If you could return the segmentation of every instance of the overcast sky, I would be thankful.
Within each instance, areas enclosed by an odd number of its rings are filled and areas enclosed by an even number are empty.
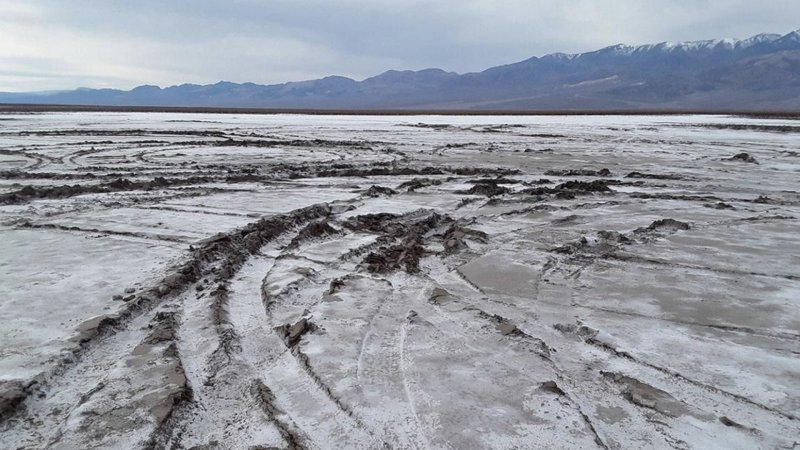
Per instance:
[[[360,79],[391,69],[419,69],[435,67],[463,73],[555,52],[584,52],[619,43],[635,44],[728,37],[744,38],[763,32],[787,33],[800,27],[800,0],[539,0],[328,0],[0,0],[0,91],[23,91],[94,87],[130,88],[142,84],[171,85],[187,82],[203,84],[219,81],[270,83],[311,79],[334,74]]]

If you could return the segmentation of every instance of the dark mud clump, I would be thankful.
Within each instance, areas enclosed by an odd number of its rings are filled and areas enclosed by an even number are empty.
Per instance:
[[[608,182],[604,180],[596,180],[589,182],[575,180],[571,180],[560,184],[552,188],[542,186],[525,189],[519,192],[526,195],[547,196],[553,196],[564,199],[572,199],[578,196],[589,195],[597,193],[610,193],[615,192],[608,187]]]
[[[24,385],[21,381],[15,380],[10,381],[4,381],[0,382],[0,422],[9,416],[28,395]]]
[[[414,179],[403,183],[396,187],[399,190],[405,189],[408,192],[413,192],[421,188],[443,184],[441,180],[432,179],[428,178],[414,178]]]
[[[124,178],[120,178],[108,183],[92,185],[66,185],[50,187],[41,187],[27,186],[17,191],[0,195],[0,204],[20,204],[36,199],[55,199],[73,197],[79,195],[97,193],[107,193],[125,191],[159,189],[174,186],[200,184],[218,181],[217,177],[193,176],[191,177],[167,179],[160,176],[150,181],[132,181]]]
[[[730,158],[726,159],[726,160],[730,161],[734,161],[750,163],[758,164],[758,162],[754,157],[747,153],[743,152],[735,155]]]
[[[276,329],[282,336],[287,346],[291,348],[295,346],[305,334],[313,332],[317,330],[317,326],[305,318],[299,319],[299,321],[292,325],[286,324]]]
[[[363,195],[369,197],[375,198],[385,196],[390,196],[398,194],[395,190],[390,188],[376,185],[372,185],[370,188],[365,191]]]
[[[424,128],[429,129],[446,131],[451,130],[458,130],[461,129],[453,125],[447,124],[429,124],[420,122],[416,124],[408,124],[403,126],[406,126],[418,128]]]
[[[618,232],[601,230],[594,236],[584,236],[577,240],[563,245],[552,250],[556,253],[572,255],[580,253],[587,253],[595,255],[605,255],[613,252],[621,245],[626,245],[633,242],[630,238]]]
[[[602,230],[597,232],[597,237],[606,241],[612,242],[616,242],[622,244],[629,244],[634,241],[632,241],[625,235],[615,231],[608,231]]]
[[[340,234],[340,231],[331,226],[327,220],[323,219],[323,220],[312,222],[305,226],[292,240],[288,246],[290,249],[299,247],[298,246],[303,242],[328,236],[334,236]]]
[[[528,186],[552,184],[553,182],[552,180],[544,178],[540,178],[540,179],[530,182],[529,182],[523,183]]]
[[[773,201],[770,197],[762,195],[759,196],[759,197],[752,201],[755,203],[764,204],[768,204],[773,203]]]
[[[627,174],[625,178],[645,179],[668,180],[684,180],[687,178],[685,176],[670,174],[656,174],[646,173],[634,171]]]
[[[639,228],[634,230],[634,234],[646,234],[654,232],[673,232],[689,230],[690,229],[690,225],[684,222],[669,218],[654,221],[648,226]]]
[[[522,184],[521,180],[507,178],[501,177],[496,178],[485,178],[474,180],[469,181],[469,183],[474,184],[496,184],[500,185],[505,184]]]
[[[361,263],[370,273],[385,273],[402,268],[409,273],[419,273],[419,260],[425,255],[424,240],[435,229],[454,223],[453,219],[448,216],[444,216],[424,210],[420,210],[401,216],[389,214],[380,214],[357,216],[348,220],[345,224],[348,228],[383,233],[379,239],[385,244],[378,249],[368,254]]]
[[[385,248],[367,255],[363,262],[369,272],[376,273],[387,273],[402,267],[409,273],[419,273],[419,260],[424,256],[425,251],[419,238],[411,238],[400,244]]]
[[[579,322],[576,324],[565,324],[559,323],[554,325],[553,328],[559,331],[564,334],[575,335],[583,339],[591,339],[595,337],[599,334],[599,330],[583,325]]]
[[[440,287],[437,287],[433,289],[428,300],[431,303],[437,305],[441,305],[449,302],[457,298],[452,294],[446,290]]]
[[[733,206],[727,203],[723,202],[719,201],[721,202],[705,204],[703,206],[708,208],[720,210],[733,210],[737,209]]]
[[[154,345],[165,342],[174,341],[177,333],[178,325],[178,321],[175,312],[166,312],[162,311],[157,313],[151,322],[149,326],[151,330],[149,334],[144,341],[145,344]]]
[[[511,320],[496,314],[490,314],[479,310],[478,315],[482,318],[491,322],[495,327],[496,331],[505,336],[530,337],[511,322]]]
[[[468,248],[466,241],[467,238],[471,238],[480,242],[488,242],[488,235],[484,232],[467,228],[455,223],[446,231],[443,237],[444,254],[450,254],[455,253],[463,249]]]
[[[625,399],[637,406],[653,410],[670,417],[679,417],[689,413],[688,407],[665,391],[645,383],[639,380],[619,373],[607,372],[600,372],[603,376],[617,383],[623,387],[622,394]]]
[[[771,125],[749,124],[704,124],[700,125],[707,128],[718,129],[743,130],[782,133],[796,133],[800,132],[800,126],[782,125]]]
[[[397,220],[402,216],[390,213],[377,213],[375,214],[365,214],[349,218],[343,225],[348,228],[357,231],[383,232],[392,235],[402,231],[405,226]]]
[[[645,199],[675,200],[690,201],[710,201],[714,202],[718,201],[722,201],[722,199],[718,197],[709,195],[687,195],[679,194],[657,193],[652,193],[635,192],[628,194],[630,198]]]
[[[480,200],[476,198],[462,198],[464,199],[460,200],[455,209],[459,209],[463,207],[467,206]]]
[[[718,418],[720,422],[727,427],[735,428],[743,430],[753,434],[760,434],[758,430],[754,428],[743,425],[725,416],[722,416]]]
[[[611,171],[607,167],[599,170],[581,169],[557,169],[547,170],[544,174],[547,176],[584,176],[591,177],[589,176],[600,177],[612,177],[613,175]]]
[[[555,381],[547,381],[540,384],[539,389],[545,392],[549,392],[557,395],[566,397],[566,393],[561,389]]]
[[[470,195],[482,195],[488,197],[492,197],[504,195],[510,193],[512,189],[502,186],[493,180],[483,181],[476,183],[473,187],[468,190],[459,193]]]
[[[381,176],[407,176],[454,175],[468,176],[481,175],[498,175],[517,174],[521,171],[514,169],[490,168],[462,167],[420,167],[379,166],[370,168],[356,167],[350,167],[326,169],[322,170],[316,172],[316,177],[358,177]]]
[[[589,247],[589,241],[586,237],[582,237],[575,241],[567,243],[561,246],[554,248],[552,251],[556,253],[565,254],[574,254],[579,252]]]
[[[550,222],[554,225],[560,225],[571,224],[576,222],[583,216],[575,215],[577,214],[572,214],[564,217],[561,217],[553,220]]]
[[[555,189],[560,191],[564,191],[586,193],[595,193],[612,192],[605,181],[597,180],[589,182],[577,181],[572,180],[558,185]]]

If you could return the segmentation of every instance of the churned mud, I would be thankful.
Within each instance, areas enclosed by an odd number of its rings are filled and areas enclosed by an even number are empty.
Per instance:
[[[795,448],[800,446],[800,189],[796,119],[694,116],[521,117],[229,115],[158,113],[7,113],[0,123],[0,367],[0,447],[11,449],[166,448],[170,449],[661,448]]]

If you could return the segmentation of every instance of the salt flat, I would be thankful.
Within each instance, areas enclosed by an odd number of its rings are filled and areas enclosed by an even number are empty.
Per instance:
[[[794,448],[800,445],[800,143],[796,120],[717,116],[330,116],[135,113],[3,113],[0,127],[0,448],[494,448]]]

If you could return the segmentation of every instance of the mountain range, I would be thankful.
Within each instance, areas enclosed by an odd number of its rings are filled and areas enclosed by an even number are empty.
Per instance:
[[[0,93],[0,103],[120,106],[157,106],[363,110],[367,109],[462,110],[739,110],[800,111],[800,34],[800,30],[785,34],[761,34],[744,40],[728,39],[672,43],[668,42],[639,46],[615,45],[591,52],[576,54],[555,53],[473,73],[459,74],[438,69],[414,71],[390,71],[359,81],[337,75],[314,80],[270,85],[224,82],[208,85],[184,84],[163,88],[147,85],[128,90],[79,88],[75,90],[43,93]]]

